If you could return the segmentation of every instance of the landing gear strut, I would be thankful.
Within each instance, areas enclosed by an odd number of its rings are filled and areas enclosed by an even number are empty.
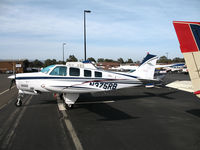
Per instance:
[[[24,94],[18,93],[17,101],[15,103],[16,106],[19,107],[22,105],[22,100],[20,99],[24,96],[22,95]]]

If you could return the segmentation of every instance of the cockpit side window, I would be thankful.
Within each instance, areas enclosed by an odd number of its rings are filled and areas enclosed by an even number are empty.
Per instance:
[[[102,72],[95,71],[95,77],[102,77]]]
[[[50,75],[64,76],[68,75],[67,74],[67,67],[62,66],[58,66],[56,67],[51,71]]]
[[[84,70],[84,77],[91,77],[92,74],[90,70]]]
[[[70,67],[69,72],[70,76],[80,76],[80,70],[81,69],[77,68]]]

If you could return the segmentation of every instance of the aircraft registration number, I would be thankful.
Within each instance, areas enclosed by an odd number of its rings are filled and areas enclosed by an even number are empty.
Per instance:
[[[90,82],[89,86],[90,85],[91,86],[95,86],[99,88],[111,90],[115,90],[116,89],[118,84],[113,82]]]

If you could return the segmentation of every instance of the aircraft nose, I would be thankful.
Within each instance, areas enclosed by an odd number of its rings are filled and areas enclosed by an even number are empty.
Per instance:
[[[15,75],[12,75],[7,78],[11,79],[15,79]]]

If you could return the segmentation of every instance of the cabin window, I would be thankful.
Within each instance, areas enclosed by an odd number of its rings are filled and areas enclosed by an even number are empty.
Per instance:
[[[70,67],[70,68],[69,72],[70,76],[80,76],[80,70],[81,69],[77,68]]]
[[[95,71],[95,77],[102,77],[102,72],[99,72]]]
[[[91,71],[89,70],[84,70],[84,77],[91,77]]]
[[[62,66],[58,66],[56,67],[51,71],[50,75],[55,75],[62,76],[66,76],[67,72],[67,67]]]

